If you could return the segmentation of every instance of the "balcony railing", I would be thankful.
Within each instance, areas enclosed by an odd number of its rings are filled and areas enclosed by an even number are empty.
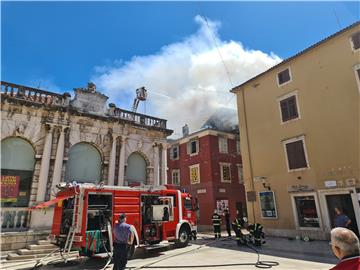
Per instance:
[[[33,88],[29,87],[1,81],[1,99],[10,98],[16,100],[22,100],[47,106],[60,106],[62,107],[69,106],[71,97],[69,93],[59,94],[55,93]],[[108,116],[129,121],[142,126],[149,127],[154,127],[164,129],[166,129],[167,120],[149,116],[142,114],[129,111],[118,108],[114,104],[110,106],[108,112]]]
[[[29,217],[30,213],[27,208],[17,207],[2,207],[1,212],[1,217],[0,221],[1,227],[1,231],[5,232],[14,231],[23,231],[28,229],[29,225]]]
[[[2,98],[7,97],[41,104],[46,105],[66,106],[70,104],[69,103],[70,95],[65,93],[66,94],[59,94],[42,90],[29,87],[1,81],[1,94]]]
[[[145,126],[163,128],[161,129],[166,129],[166,124],[167,120],[162,119],[141,114],[125,110],[118,108],[114,108],[112,116],[118,118],[130,121],[132,121],[137,124]]]

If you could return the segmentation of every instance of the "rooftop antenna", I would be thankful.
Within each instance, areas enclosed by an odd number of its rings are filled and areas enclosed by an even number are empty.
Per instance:
[[[140,101],[146,101],[147,97],[147,91],[144,86],[140,88],[136,89],[136,98],[134,100],[132,108],[132,112],[137,112],[138,106]]]
[[[336,17],[339,28],[341,31],[342,28],[339,18],[337,15],[336,11],[334,10],[333,10],[335,17]]]

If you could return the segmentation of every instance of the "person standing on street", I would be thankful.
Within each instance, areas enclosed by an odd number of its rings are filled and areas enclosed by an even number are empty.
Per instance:
[[[329,270],[360,270],[360,266],[359,241],[355,233],[348,229],[340,227],[338,227],[331,230],[331,240],[330,244],[333,252],[336,257],[340,260],[336,266]]]
[[[235,217],[235,218],[233,222],[232,223],[232,227],[234,231],[235,232],[237,245],[239,246],[244,243],[243,242],[241,230],[244,224],[244,222],[242,218],[241,218],[239,214]]]
[[[124,270],[126,266],[128,258],[127,257],[128,245],[131,245],[133,241],[134,237],[134,235],[129,224],[126,223],[126,215],[124,214],[120,214],[118,222],[115,224],[114,229],[114,240],[113,247],[114,245],[113,257],[114,265],[113,270]]]
[[[334,209],[335,212],[334,223],[335,228],[336,227],[340,227],[349,228],[350,223],[351,225],[351,220],[348,216],[344,214],[340,208],[336,207]]]
[[[228,234],[228,237],[231,238],[231,232],[230,219],[230,215],[229,210],[227,207],[224,212],[224,216],[226,225],[226,229]]]
[[[214,213],[212,216],[213,229],[214,229],[215,238],[220,238],[221,236],[221,217],[218,213],[216,209],[215,208]]]

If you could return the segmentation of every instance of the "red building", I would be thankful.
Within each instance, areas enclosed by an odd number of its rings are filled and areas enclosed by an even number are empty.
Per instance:
[[[216,130],[210,128],[206,128],[178,139],[170,142],[171,145],[168,151],[168,175],[169,183],[179,185],[198,199],[200,208],[199,213],[199,225],[204,228],[206,225],[212,225],[211,217],[215,209],[223,210],[228,207],[230,211],[231,219],[235,218],[237,210],[246,215],[245,194],[242,173],[242,163],[240,151],[240,143],[238,133],[232,132],[224,132]]]

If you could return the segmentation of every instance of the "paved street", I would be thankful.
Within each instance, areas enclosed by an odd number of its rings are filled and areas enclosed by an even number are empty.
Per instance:
[[[185,248],[179,249],[165,249],[161,251],[154,251],[146,253],[140,252],[127,265],[129,269],[166,269],[175,268],[184,270],[201,266],[201,269],[222,269],[226,270],[245,269],[255,269],[254,264],[257,260],[257,256],[255,252],[246,247],[237,247],[235,241],[226,239],[216,240],[210,238],[210,235],[200,235],[200,239]],[[327,270],[333,266],[336,262],[335,258],[331,253],[330,247],[326,241],[321,241],[305,242],[298,240],[290,240],[279,238],[268,238],[267,243],[261,250],[260,261],[275,261],[280,264],[272,269],[283,270],[293,270],[312,269]],[[54,270],[61,267],[67,270],[84,269],[101,269],[105,264],[107,260],[84,259],[80,262],[70,262],[68,266],[60,265],[55,265],[43,267],[41,269],[50,269]],[[209,268],[204,266],[209,264]]]

